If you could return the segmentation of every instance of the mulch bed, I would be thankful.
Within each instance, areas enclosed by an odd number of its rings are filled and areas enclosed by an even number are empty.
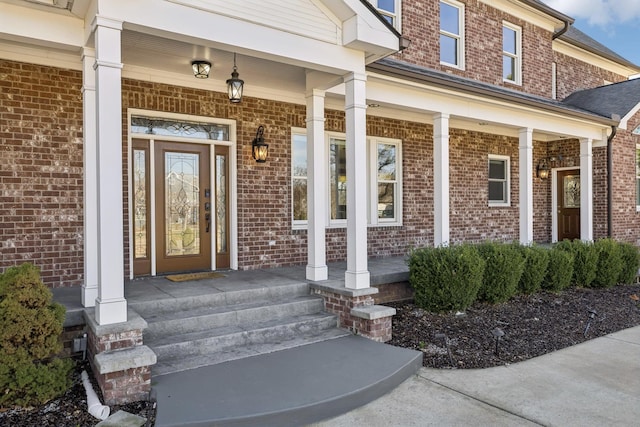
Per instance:
[[[527,296],[518,296],[505,303],[496,305],[476,303],[463,313],[449,313],[437,314],[426,312],[410,302],[386,304],[397,309],[397,314],[393,318],[393,339],[388,344],[419,350],[424,353],[423,366],[435,368],[483,368],[519,362],[627,328],[640,325],[640,285],[621,285],[606,289],[591,289],[571,288],[558,294],[543,292]],[[499,340],[496,352],[496,337],[493,332],[497,328],[505,334]],[[591,320],[590,309],[596,312]]]

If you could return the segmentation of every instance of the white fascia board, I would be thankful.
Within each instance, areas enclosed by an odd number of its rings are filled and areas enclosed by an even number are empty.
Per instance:
[[[28,8],[0,2],[0,16],[2,16],[2,27],[0,31],[0,39],[6,39],[68,50],[79,50],[84,44],[84,20],[75,17]]]
[[[621,120],[618,126],[618,128],[625,130],[627,130],[628,121],[639,111],[640,111],[640,102],[639,102],[628,112]]]
[[[100,2],[100,15],[124,22],[124,28],[173,39],[227,50],[297,66],[339,74],[347,72],[364,72],[364,52],[309,38],[261,25],[165,1],[161,2],[150,0],[110,0]]]
[[[631,68],[617,63],[571,44],[563,40],[555,39],[552,45],[553,50],[557,52],[579,60],[586,63],[620,75],[628,77],[638,72],[638,69]]]
[[[491,7],[501,11],[512,16],[523,20],[551,32],[555,32],[558,28],[563,26],[564,22],[543,12],[528,6],[518,1],[508,0],[480,0],[480,2],[484,3]]]
[[[598,141],[602,136],[602,131],[610,126],[591,122],[585,119],[569,116],[565,116],[560,113],[490,98],[454,91],[444,88],[424,85],[417,83],[404,81],[385,76],[368,74],[367,99],[371,102],[389,105],[394,104],[405,108],[421,110],[426,114],[446,113],[451,115],[452,120],[456,117],[482,122],[488,122],[516,128],[530,128],[540,131],[580,138],[590,138]]]

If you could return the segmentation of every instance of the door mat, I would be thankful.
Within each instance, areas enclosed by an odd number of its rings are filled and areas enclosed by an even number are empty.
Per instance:
[[[165,276],[168,280],[175,282],[180,282],[207,279],[225,277],[224,275],[219,273],[209,271],[211,272],[204,272],[190,273],[169,275]]]

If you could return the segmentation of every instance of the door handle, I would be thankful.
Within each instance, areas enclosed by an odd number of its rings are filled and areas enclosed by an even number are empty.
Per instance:
[[[206,233],[209,233],[210,229],[211,217],[210,213],[206,213],[205,216],[206,225],[205,230]]]

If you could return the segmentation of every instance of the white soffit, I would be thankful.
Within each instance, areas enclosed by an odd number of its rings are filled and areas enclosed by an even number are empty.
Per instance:
[[[522,3],[522,2],[510,0],[480,0],[480,2],[484,3],[491,7],[495,8],[512,16],[523,20],[551,32],[554,32],[563,25],[563,21],[560,20],[545,13]]]
[[[637,72],[637,69],[633,69],[617,63],[571,44],[563,40],[555,39],[553,42],[552,47],[554,51],[574,58],[586,63],[606,70],[622,76],[629,76]]]

